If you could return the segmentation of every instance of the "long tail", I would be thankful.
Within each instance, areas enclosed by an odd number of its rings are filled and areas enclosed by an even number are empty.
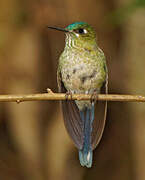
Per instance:
[[[84,141],[82,150],[79,151],[79,156],[80,164],[83,166],[85,166],[89,168],[92,166],[93,150],[92,151],[91,139],[92,125],[94,118],[94,105],[93,103],[91,108],[87,108],[87,106],[84,110],[80,111],[80,115],[83,122],[84,128],[83,127],[84,131]]]

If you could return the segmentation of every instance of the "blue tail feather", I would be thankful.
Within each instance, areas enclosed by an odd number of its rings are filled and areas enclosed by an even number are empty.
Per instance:
[[[93,103],[91,108],[87,108],[87,106],[84,110],[80,111],[80,115],[83,122],[84,128],[84,141],[83,148],[79,151],[79,155],[80,163],[82,166],[91,167],[92,165],[93,151],[92,153],[91,139],[92,125],[94,118],[94,105]]]

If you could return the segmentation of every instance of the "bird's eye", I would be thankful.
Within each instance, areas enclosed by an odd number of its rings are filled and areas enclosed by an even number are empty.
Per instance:
[[[87,30],[82,28],[79,29],[78,30],[77,28],[76,33],[82,34],[86,34],[87,32]]]
[[[79,30],[78,28],[78,33],[80,34],[84,34],[84,29],[80,28]]]

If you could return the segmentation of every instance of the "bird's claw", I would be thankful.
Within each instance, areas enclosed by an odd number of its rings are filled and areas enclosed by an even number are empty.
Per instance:
[[[72,94],[69,90],[67,93],[66,91],[65,98],[67,100],[71,99],[72,101]],[[70,98],[69,99],[69,97],[70,97]]]
[[[97,99],[98,101],[98,96],[97,92],[93,92],[91,96],[91,100],[90,98],[91,103],[96,103]]]

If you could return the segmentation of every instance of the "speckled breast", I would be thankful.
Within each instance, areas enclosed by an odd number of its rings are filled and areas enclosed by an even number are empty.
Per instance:
[[[91,93],[97,90],[99,90],[102,85],[103,81],[104,82],[106,74],[105,75],[104,63],[101,58],[102,57],[95,56],[94,54],[92,55],[88,52],[79,52],[71,50],[66,52],[64,51],[61,57],[60,56],[61,70],[62,80],[67,90],[69,90],[74,93]]]

